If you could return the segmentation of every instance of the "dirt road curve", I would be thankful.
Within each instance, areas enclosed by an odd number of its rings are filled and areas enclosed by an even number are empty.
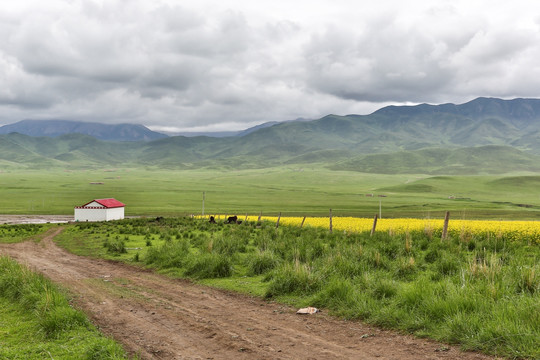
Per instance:
[[[373,328],[357,322],[341,321],[324,314],[296,315],[294,309],[257,299],[208,288],[184,281],[172,280],[151,272],[116,263],[76,256],[56,246],[52,240],[62,229],[54,227],[40,243],[28,242],[16,244],[0,244],[0,254],[8,254],[21,263],[26,264],[72,291],[77,305],[84,310],[101,330],[123,344],[131,353],[139,353],[142,359],[413,359],[492,359],[484,355],[460,352],[457,348]]]

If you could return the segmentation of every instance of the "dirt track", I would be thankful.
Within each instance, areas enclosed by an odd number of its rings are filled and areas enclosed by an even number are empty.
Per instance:
[[[359,322],[338,320],[325,314],[295,315],[295,309],[257,299],[200,286],[186,281],[172,280],[157,274],[118,263],[76,256],[56,246],[52,240],[63,229],[55,226],[40,243],[28,242],[16,244],[0,244],[0,254],[8,254],[21,263],[26,264],[67,288],[74,294],[76,304],[87,313],[94,323],[104,332],[123,344],[130,352],[140,354],[142,359],[406,359],[493,359],[485,355],[460,352],[456,347],[419,339],[369,327]]]

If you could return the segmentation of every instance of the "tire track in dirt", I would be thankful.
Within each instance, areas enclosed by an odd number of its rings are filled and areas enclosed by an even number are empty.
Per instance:
[[[104,333],[115,338],[131,353],[140,355],[142,359],[402,359],[494,359],[485,355],[460,351],[456,348],[438,343],[367,326],[360,322],[339,320],[324,314],[301,316],[295,314],[295,310],[289,307],[255,298],[201,286],[187,281],[170,279],[150,271],[111,261],[76,256],[55,245],[52,239],[63,230],[59,227],[51,229],[40,243],[29,241],[16,244],[0,244],[0,254],[6,254],[41,273],[70,290],[74,297],[74,301]]]

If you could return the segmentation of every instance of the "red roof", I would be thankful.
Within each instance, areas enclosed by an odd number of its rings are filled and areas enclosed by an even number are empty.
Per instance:
[[[125,207],[125,204],[113,198],[109,198],[105,199],[95,199],[80,207],[84,207],[93,202],[97,202],[98,203],[106,208],[110,208]]]

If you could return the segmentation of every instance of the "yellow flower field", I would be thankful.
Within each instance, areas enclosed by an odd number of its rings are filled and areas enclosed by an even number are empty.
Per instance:
[[[508,240],[540,244],[540,221],[504,221],[482,220],[450,220],[448,230],[449,235],[466,237],[475,236],[504,238]],[[431,232],[435,237],[441,235],[444,219],[428,219],[398,218],[396,219],[378,219],[376,230],[398,234],[417,231]],[[373,218],[337,217],[333,217],[332,222],[333,230],[338,231],[361,232],[371,231],[373,224]],[[306,217],[303,226],[309,226],[325,228],[329,228],[329,218],[317,217]],[[304,217],[280,217],[280,224],[301,226]],[[261,220],[276,222],[279,218],[263,216]],[[257,221],[259,216],[248,216],[247,221]],[[238,220],[246,220],[241,215]]]

